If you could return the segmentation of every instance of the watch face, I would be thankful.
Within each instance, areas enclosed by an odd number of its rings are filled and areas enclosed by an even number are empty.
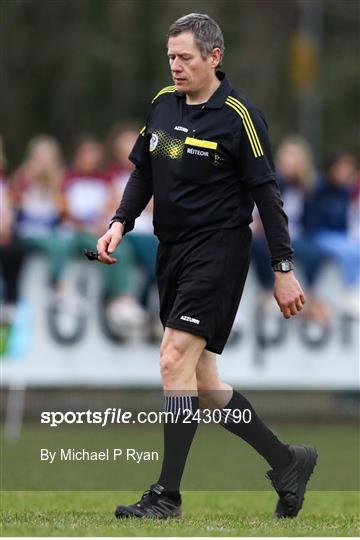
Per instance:
[[[290,270],[290,265],[289,261],[284,261],[281,263],[281,267],[282,271],[287,272]]]

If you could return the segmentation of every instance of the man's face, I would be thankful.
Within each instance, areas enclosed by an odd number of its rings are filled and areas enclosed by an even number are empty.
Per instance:
[[[215,49],[206,59],[203,59],[199,50],[195,43],[194,37],[192,32],[184,32],[176,36],[169,37],[168,44],[168,54],[170,66],[174,82],[178,91],[188,94],[195,93],[206,87],[212,79],[214,71],[219,62],[219,49]]]

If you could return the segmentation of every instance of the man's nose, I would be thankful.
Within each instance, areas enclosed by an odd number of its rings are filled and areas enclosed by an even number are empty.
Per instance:
[[[181,65],[181,61],[180,61],[176,58],[175,58],[172,63],[172,65],[171,67],[173,72],[178,72],[180,71],[182,66]]]

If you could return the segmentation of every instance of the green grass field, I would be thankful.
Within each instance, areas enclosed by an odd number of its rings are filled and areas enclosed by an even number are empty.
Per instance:
[[[359,524],[360,502],[358,489],[360,476],[358,427],[353,424],[301,424],[296,422],[292,425],[280,424],[275,429],[284,441],[314,444],[319,452],[319,461],[310,483],[303,510],[296,520],[274,521],[271,517],[277,497],[264,475],[267,465],[252,449],[216,425],[199,433],[193,444],[183,480],[184,491],[183,516],[181,520],[162,522],[128,520],[119,522],[112,513],[118,504],[135,502],[141,494],[137,489],[146,489],[159,472],[159,462],[132,466],[128,463],[60,463],[56,466],[39,462],[39,448],[65,446],[89,448],[130,444],[137,448],[154,448],[162,446],[161,427],[128,430],[121,427],[103,431],[68,429],[53,431],[29,423],[25,426],[18,441],[3,441],[1,447],[2,483],[1,507],[2,535],[7,536],[357,536],[360,531]],[[203,492],[208,486],[214,490]]]
[[[138,493],[92,492],[8,492],[2,494],[1,514],[3,536],[358,536],[360,531],[359,526],[359,494],[355,492],[308,492],[302,513],[293,520],[274,521],[271,516],[276,499],[275,493],[267,492],[188,492],[184,494],[183,519],[161,522],[128,520],[120,522],[113,517],[113,509],[120,502],[133,502]]]

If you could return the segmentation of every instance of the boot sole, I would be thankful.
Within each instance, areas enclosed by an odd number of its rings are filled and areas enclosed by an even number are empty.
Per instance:
[[[177,511],[179,512],[166,516],[161,516],[141,515],[137,515],[128,511],[124,511],[123,510],[121,514],[116,511],[115,512],[115,517],[120,520],[123,519],[132,519],[137,520],[141,519],[152,520],[156,520],[177,519],[181,519],[182,515],[181,510]]]

